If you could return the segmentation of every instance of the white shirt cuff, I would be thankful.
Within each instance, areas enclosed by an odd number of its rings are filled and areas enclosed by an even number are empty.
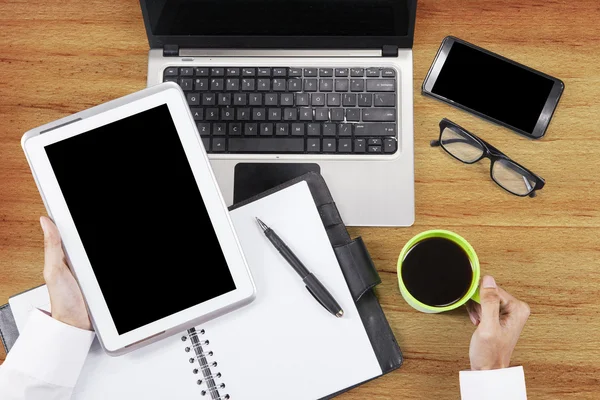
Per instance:
[[[522,366],[518,367],[480,371],[460,371],[460,382],[461,396],[462,400],[504,400],[508,399],[515,400],[527,400],[524,372]]]
[[[47,383],[65,387],[74,387],[81,371],[95,335],[93,331],[84,330],[65,324],[51,317],[39,310],[35,309],[30,314],[28,322],[6,358],[3,368],[12,369]]]

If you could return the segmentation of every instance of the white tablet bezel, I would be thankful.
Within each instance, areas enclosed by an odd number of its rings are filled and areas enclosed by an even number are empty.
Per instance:
[[[49,213],[55,221],[60,232],[70,265],[80,285],[96,330],[106,351],[113,355],[122,354],[148,343],[155,341],[240,307],[252,301],[255,295],[255,288],[226,207],[183,93],[175,83],[165,83],[72,116],[82,118],[73,123],[59,124],[57,128],[48,131],[38,128],[25,134],[22,143],[36,181]],[[235,290],[121,335],[117,331],[95,275],[44,148],[48,145],[89,131],[164,104],[167,105],[227,263],[236,286]],[[126,134],[138,135],[140,140],[145,140],[143,132],[130,132]],[[198,256],[200,261],[204,256],[199,248]],[[176,269],[185,266],[171,266]]]

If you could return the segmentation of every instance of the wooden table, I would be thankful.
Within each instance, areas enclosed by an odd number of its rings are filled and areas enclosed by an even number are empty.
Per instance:
[[[600,6],[597,0],[463,0],[459,1],[419,0],[414,53],[416,224],[408,229],[353,228],[351,234],[363,236],[384,282],[376,290],[406,359],[403,368],[340,397],[344,399],[459,399],[458,371],[469,368],[468,347],[473,328],[464,309],[443,315],[427,315],[416,312],[403,301],[397,288],[396,260],[402,245],[416,233],[431,228],[450,228],[467,238],[478,252],[484,272],[493,274],[502,286],[531,305],[532,314],[514,354],[513,365],[525,365],[529,399],[597,399],[600,395],[600,178],[600,27]],[[5,303],[10,295],[42,283],[42,236],[37,219],[45,211],[19,144],[21,136],[28,129],[145,87],[148,46],[138,1],[63,0],[58,2],[1,0],[0,13],[0,303]],[[533,142],[443,104],[420,96],[420,87],[441,40],[450,33],[564,80],[566,91],[545,139]],[[455,120],[544,177],[548,183],[536,199],[517,198],[503,192],[490,181],[488,162],[469,166],[454,161],[439,149],[431,149],[428,142],[438,136],[438,122],[443,116]]]

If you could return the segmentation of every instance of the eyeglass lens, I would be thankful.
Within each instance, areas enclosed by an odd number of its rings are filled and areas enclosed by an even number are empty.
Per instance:
[[[484,149],[480,143],[467,134],[456,128],[452,127],[445,127],[442,132],[440,143],[443,148],[455,157],[466,163],[471,163],[476,161],[481,158],[484,153]]]
[[[528,195],[535,189],[536,181],[531,174],[510,160],[502,159],[497,159],[492,166],[492,178],[501,186],[510,192],[522,196]]]

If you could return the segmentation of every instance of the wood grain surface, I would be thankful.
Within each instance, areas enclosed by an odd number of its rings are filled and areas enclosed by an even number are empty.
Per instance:
[[[600,3],[596,0],[460,0],[456,1],[419,0],[414,53],[416,224],[403,229],[352,228],[351,233],[364,238],[384,282],[376,290],[406,359],[402,369],[343,395],[341,399],[459,399],[458,371],[469,368],[468,349],[473,327],[464,309],[442,315],[427,315],[416,312],[403,301],[397,288],[396,259],[401,248],[412,235],[433,227],[453,230],[467,238],[478,252],[484,272],[493,274],[502,286],[531,305],[532,314],[514,354],[512,364],[525,366],[529,399],[598,399],[600,395],[600,156]],[[37,218],[45,211],[20,146],[21,135],[31,128],[145,87],[148,44],[137,0],[64,0],[56,2],[37,0],[1,0],[0,13],[0,304],[11,295],[42,283],[42,237]],[[421,95],[419,89],[443,36],[452,34],[562,79],[567,87],[546,137],[538,142],[529,140]],[[429,147],[429,141],[438,135],[438,121],[445,116],[470,129],[546,179],[548,183],[536,199],[513,197],[491,183],[488,162],[469,166],[458,163],[441,151]]]

